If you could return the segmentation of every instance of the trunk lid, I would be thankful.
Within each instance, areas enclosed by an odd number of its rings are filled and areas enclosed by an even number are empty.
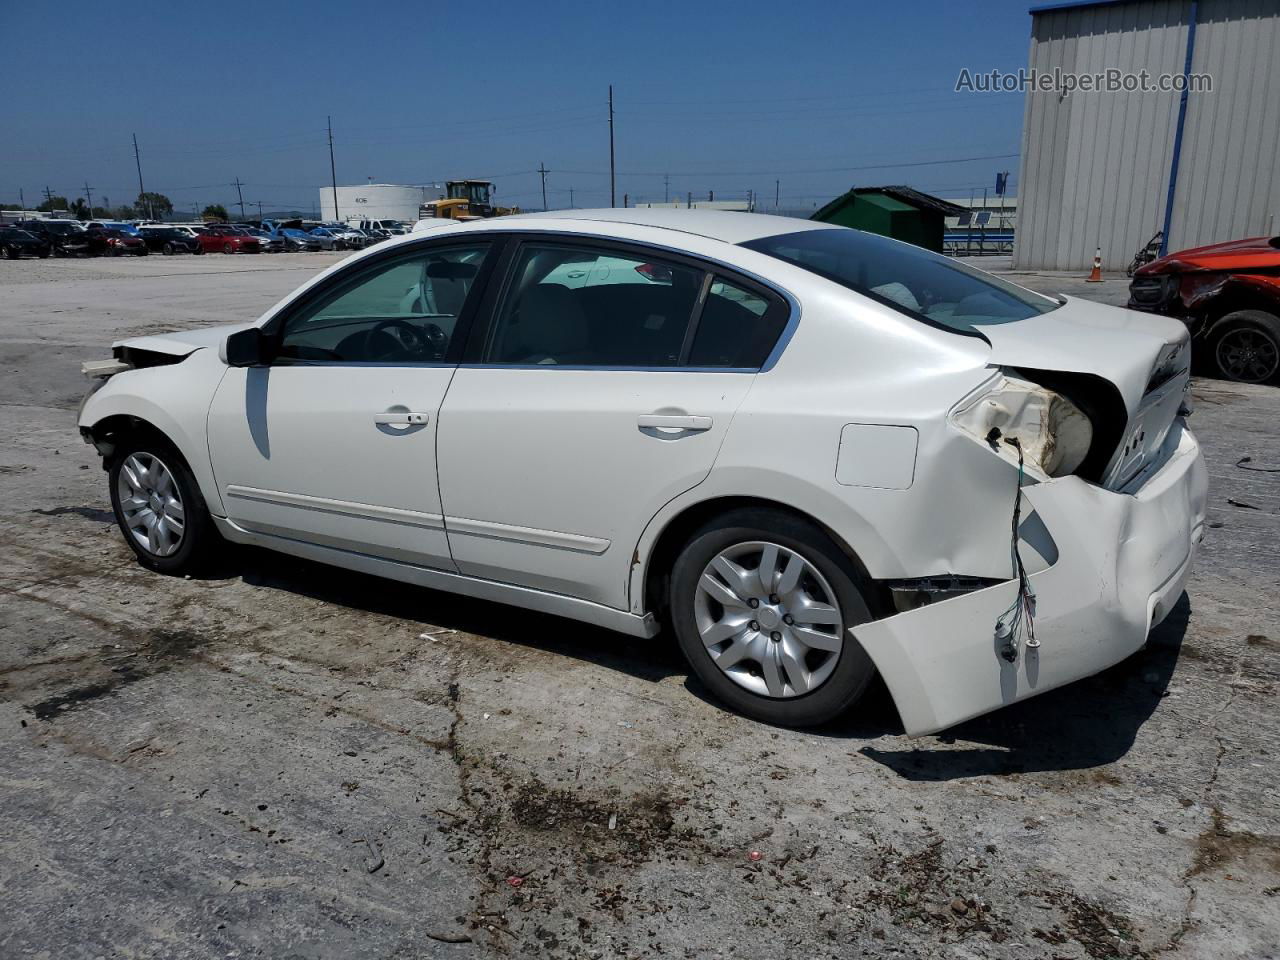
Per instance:
[[[1101,479],[1103,486],[1118,490],[1135,481],[1160,448],[1186,398],[1189,384],[1190,351],[1188,330],[1180,321],[1152,314],[1119,309],[1067,296],[1064,305],[1056,310],[1013,323],[981,326],[980,331],[991,345],[990,363],[1027,371],[1039,370],[1096,375],[1114,385],[1124,403],[1126,420],[1121,438]]]

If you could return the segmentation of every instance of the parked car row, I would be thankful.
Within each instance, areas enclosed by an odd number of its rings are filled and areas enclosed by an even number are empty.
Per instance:
[[[267,220],[251,223],[164,224],[98,220],[85,222],[53,218],[21,221],[0,227],[0,254],[12,259],[22,257],[134,255],[220,252],[226,254],[358,250],[407,231],[407,226],[396,221],[361,221],[360,225],[296,220]]]

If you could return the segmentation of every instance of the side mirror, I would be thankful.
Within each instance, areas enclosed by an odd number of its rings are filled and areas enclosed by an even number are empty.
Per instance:
[[[251,327],[229,335],[223,342],[220,351],[221,359],[231,367],[247,367],[261,365],[267,361],[266,339],[259,328]]]

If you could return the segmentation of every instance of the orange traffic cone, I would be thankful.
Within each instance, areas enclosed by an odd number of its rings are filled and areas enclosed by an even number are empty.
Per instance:
[[[1087,282],[1103,282],[1103,278],[1101,272],[1101,252],[1099,246],[1096,250],[1092,268],[1090,275],[1086,278]]]

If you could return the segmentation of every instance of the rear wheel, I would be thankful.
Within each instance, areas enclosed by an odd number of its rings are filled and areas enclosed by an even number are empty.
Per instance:
[[[1222,377],[1229,380],[1250,383],[1265,383],[1275,378],[1280,369],[1280,317],[1260,310],[1241,310],[1229,314],[1220,319],[1210,332],[1210,344],[1216,367]]]
[[[123,441],[114,456],[109,472],[110,496],[117,522],[127,542],[143,565],[166,574],[186,573],[198,568],[211,557],[219,539],[198,486],[185,461],[174,447],[158,435],[142,434]]]
[[[163,244],[162,253],[165,255],[173,255],[175,251],[173,244],[167,241]]]
[[[839,548],[817,526],[785,512],[762,509],[741,509],[726,514],[698,530],[679,555],[672,571],[669,613],[680,645],[694,672],[716,696],[744,715],[775,724],[801,727],[825,723],[844,713],[861,697],[875,672],[870,659],[848,632],[851,627],[872,618],[862,579]]]
[[[225,242],[222,248],[222,252],[229,255],[233,253],[234,249],[233,245],[229,242]]]

